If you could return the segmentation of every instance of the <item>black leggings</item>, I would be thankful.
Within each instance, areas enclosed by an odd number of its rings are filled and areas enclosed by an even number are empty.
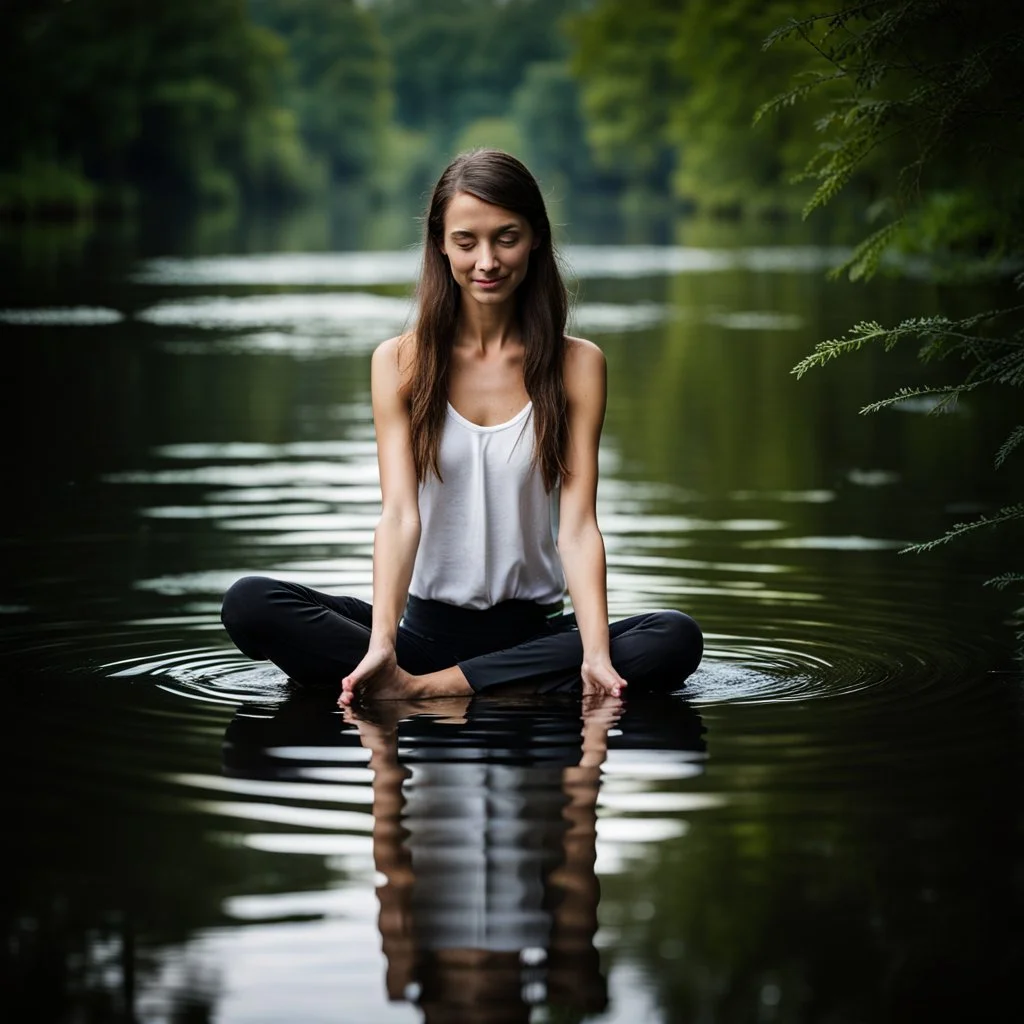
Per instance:
[[[509,683],[536,693],[568,692],[579,687],[583,649],[574,618],[526,601],[506,601],[481,612],[410,597],[396,640],[397,663],[411,674],[420,675],[459,665],[474,692]],[[221,620],[239,651],[256,660],[270,660],[298,684],[337,686],[367,652],[372,616],[372,605],[355,598],[332,596],[295,583],[256,576],[239,579],[225,594]],[[686,614],[672,610],[644,613],[610,624],[612,664],[634,692],[670,692],[680,688],[700,662],[704,644],[699,625]]]

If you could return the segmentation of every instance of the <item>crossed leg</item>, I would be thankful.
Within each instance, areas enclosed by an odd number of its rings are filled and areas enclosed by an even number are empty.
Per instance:
[[[372,606],[358,599],[325,594],[299,584],[252,575],[238,580],[225,595],[222,611],[223,625],[241,652],[256,660],[270,660],[300,684],[339,687],[367,654],[372,618]],[[580,636],[570,615],[554,621],[549,632],[512,647],[459,661],[445,645],[434,644],[400,627],[396,641],[397,669],[385,679],[372,677],[343,689],[341,703],[351,703],[357,691],[370,698],[462,696],[512,684],[535,693],[569,692],[579,685],[583,652]],[[634,692],[670,692],[679,688],[701,661],[703,638],[697,622],[680,612],[668,610],[643,613],[610,624],[612,663]]]

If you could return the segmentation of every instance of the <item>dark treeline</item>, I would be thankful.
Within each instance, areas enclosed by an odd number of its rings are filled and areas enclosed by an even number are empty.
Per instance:
[[[523,156],[551,191],[662,197],[712,210],[793,210],[800,200],[786,179],[807,153],[812,131],[792,117],[751,132],[755,104],[783,87],[809,57],[796,46],[761,55],[760,40],[783,19],[810,1],[610,0],[179,0],[169,5],[135,0],[8,0],[1,16],[0,73],[12,102],[0,164],[0,214],[47,216],[129,209],[149,197],[191,205],[282,204],[322,196],[331,186],[358,183],[380,198],[420,194],[454,152],[477,145],[498,145]]]
[[[178,0],[173,4],[151,4],[137,0],[10,0],[1,15],[0,73],[12,102],[0,166],[0,212],[24,215],[68,215],[93,209],[122,210],[153,197],[200,205],[252,202],[280,204],[322,194],[330,185],[361,182],[383,197],[410,188],[418,192],[455,150],[479,144],[498,144],[519,152],[550,179],[591,187],[619,187],[624,176],[595,166],[586,137],[564,20],[587,6],[579,0],[436,0],[428,5],[415,0],[248,0]]]
[[[136,0],[7,0],[0,15],[0,75],[10,98],[0,159],[0,214],[28,216],[72,214],[94,209],[123,210],[154,196],[194,205],[285,204],[356,183],[372,197],[418,196],[454,152],[476,145],[500,145],[524,157],[552,193],[579,192],[667,198],[682,207],[732,213],[797,212],[814,190],[791,182],[822,142],[821,127],[837,110],[850,79],[823,86],[752,126],[757,106],[817,72],[832,70],[820,51],[797,32],[764,50],[763,40],[787,20],[822,14],[814,0],[337,0],[186,0],[157,4]],[[859,33],[888,19],[906,24],[903,73],[933,58],[952,62],[972,37],[1003,42],[1005,54],[1020,37],[1020,5],[942,0],[872,0],[830,37]],[[908,156],[903,142],[888,140],[858,165],[857,180],[845,190],[860,210],[874,217]],[[986,183],[966,195],[962,153],[951,184],[929,208],[930,216],[974,227],[973,209],[991,194]],[[967,175],[1004,177],[1008,163],[993,148]],[[898,76],[890,74],[866,92],[871,102],[888,100]],[[951,167],[954,156],[946,151],[935,166]]]

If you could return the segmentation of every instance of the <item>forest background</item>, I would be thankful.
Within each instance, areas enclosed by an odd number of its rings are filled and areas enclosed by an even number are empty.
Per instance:
[[[825,11],[842,12],[842,27],[817,40],[794,31],[765,49],[764,40],[782,25],[823,13],[815,0],[264,0],[185,0],[156,4],[132,0],[8,0],[1,15],[0,74],[9,102],[0,154],[0,215],[7,218],[74,217],[131,212],[150,205],[279,207],[307,202],[422,205],[423,195],[453,153],[482,144],[507,148],[528,162],[552,198],[587,194],[628,213],[646,210],[781,217],[800,212],[814,188],[792,182],[836,128],[837,104],[848,101],[851,82],[868,94],[875,119],[892,120],[892,70],[905,74],[910,65],[942,68],[952,90],[951,62],[973,55],[990,62],[995,51],[1020,67],[1021,16],[1014,5],[991,0],[872,0],[825,4]],[[1021,177],[1011,159],[1020,136],[1020,104],[1012,131],[970,167],[950,148],[928,154],[940,186],[919,226],[922,244],[933,251],[946,246],[953,221],[960,248],[986,253],[1018,193],[1004,179]],[[915,155],[900,130],[847,161],[858,171],[826,219],[852,218],[854,232],[883,216],[895,177]],[[861,66],[878,80],[833,75],[828,41],[846,46],[862,34],[876,49]],[[784,104],[753,126],[758,106],[800,84],[801,102]],[[990,109],[969,141],[993,140]],[[1020,99],[1021,72],[1003,89]],[[1005,203],[993,217],[992,198]]]
[[[628,212],[668,201],[679,209],[731,214],[778,215],[798,211],[808,195],[790,183],[820,140],[808,111],[792,108],[752,129],[753,112],[819,59],[799,38],[762,51],[764,37],[789,18],[819,11],[813,0],[631,0],[185,0],[155,4],[129,0],[7,0],[0,37],[0,73],[9,102],[0,168],[0,213],[8,217],[63,217],[131,211],[150,202],[219,207],[235,204],[283,205],[355,195],[377,206],[421,196],[453,153],[477,145],[498,145],[522,156],[554,196],[572,192],[612,199]]]
[[[822,344],[801,371],[868,344],[918,343],[923,358],[953,366],[945,381],[930,375],[893,398],[928,396],[941,408],[978,389],[1009,410],[1019,409],[1024,376],[1024,327],[1019,292],[1024,280],[1024,20],[1020,5],[991,0],[830,0],[694,0],[183,0],[155,4],[132,0],[8,0],[0,17],[0,76],[9,99],[0,164],[0,220],[169,219],[168,210],[332,209],[419,211],[432,181],[455,152],[482,144],[509,149],[529,163],[553,201],[588,200],[610,214],[665,224],[688,214],[794,222],[813,211],[825,235],[855,246],[843,270],[856,278],[884,270],[930,276],[944,288],[944,313],[886,327],[866,318],[842,338]],[[1020,530],[1024,508],[1018,501],[951,534],[992,523]],[[996,453],[978,454],[1001,468],[1022,452],[1024,425],[1017,425]],[[1010,565],[997,584],[1018,587],[1024,578]],[[976,288],[979,278],[992,283],[985,306],[979,308]]]

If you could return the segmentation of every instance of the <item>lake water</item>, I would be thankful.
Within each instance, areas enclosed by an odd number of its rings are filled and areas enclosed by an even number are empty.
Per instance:
[[[355,722],[322,697],[293,693],[277,670],[239,656],[218,624],[219,595],[240,574],[265,573],[368,598],[378,491],[367,387],[370,350],[406,324],[418,256],[411,246],[348,248],[308,233],[156,241],[9,230],[1,239],[0,319],[7,369],[2,645],[8,778],[2,796],[8,866],[2,913],[6,1005],[27,1021],[380,1021],[863,1022],[981,1018],[1021,991],[1021,677],[1011,671],[1009,603],[981,582],[1009,565],[997,534],[916,557],[898,551],[1004,499],[1010,486],[988,468],[1009,420],[981,403],[935,418],[920,401],[870,418],[856,410],[920,376],[912,354],[865,352],[797,381],[788,371],[814,344],[865,318],[888,321],[937,309],[937,290],[916,276],[857,285],[824,280],[839,253],[783,231],[689,224],[672,244],[567,244],[564,255],[580,291],[574,329],[603,346],[611,373],[598,508],[608,550],[611,614],[678,606],[703,624],[708,650],[700,670],[673,699],[628,702],[621,718],[564,701],[497,700],[386,708]]]

